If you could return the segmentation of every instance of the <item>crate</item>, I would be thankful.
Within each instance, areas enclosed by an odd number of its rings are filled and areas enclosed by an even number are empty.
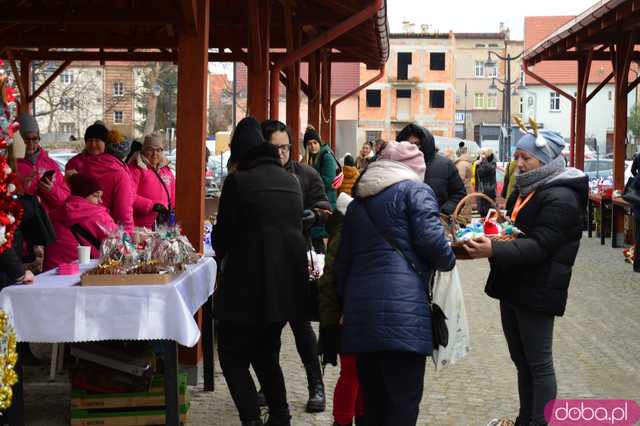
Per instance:
[[[140,426],[164,424],[165,408],[164,385],[164,376],[158,375],[153,378],[149,392],[123,393],[91,393],[84,390],[72,389],[71,396],[71,426]],[[181,422],[186,425],[189,406],[189,401],[187,389],[187,375],[183,373],[178,376],[178,387],[180,406]]]

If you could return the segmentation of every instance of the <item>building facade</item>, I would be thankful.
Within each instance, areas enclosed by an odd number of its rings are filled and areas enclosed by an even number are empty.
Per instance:
[[[427,128],[436,136],[452,137],[454,133],[455,99],[455,38],[453,33],[443,34],[421,33],[390,34],[390,56],[386,66],[386,75],[384,79],[373,84],[360,94],[359,109],[358,142],[378,139],[395,140],[397,134],[407,123],[417,123]],[[361,64],[360,71],[360,81],[364,82],[375,76],[379,70],[370,70]]]
[[[496,55],[492,54],[491,59],[497,64],[493,66],[486,66],[490,51],[505,57],[510,54],[514,58],[521,54],[524,47],[523,41],[509,40],[509,31],[504,29],[497,33],[456,33],[455,64],[456,113],[455,118],[455,137],[474,141],[481,143],[484,138],[498,138],[504,106],[504,85],[497,80],[506,81],[507,66],[505,61],[501,61]],[[521,60],[513,60],[511,64],[511,70],[510,79],[513,84],[510,96],[512,115],[520,112],[520,95],[513,89],[517,89],[521,75]],[[498,90],[491,90],[490,86],[494,80]]]
[[[542,126],[559,132],[568,140],[570,136],[571,125],[571,103],[563,96],[532,78],[526,77],[526,90],[522,91],[523,105],[523,117],[527,120],[531,116]],[[612,152],[613,140],[615,84],[607,84],[587,105],[586,134],[587,145],[595,152],[596,148],[602,155]],[[538,63],[530,70],[575,98],[577,92],[577,67],[575,62],[560,62],[555,61]],[[525,43],[528,48],[535,45],[568,21],[574,18],[573,16],[560,16],[556,17],[525,17]],[[591,93],[612,71],[611,62],[592,62],[587,93]],[[636,101],[636,89],[629,94],[629,113]],[[629,78],[635,79],[637,73],[633,70]]]

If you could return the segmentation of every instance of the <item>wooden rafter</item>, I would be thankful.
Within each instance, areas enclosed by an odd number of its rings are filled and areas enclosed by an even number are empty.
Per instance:
[[[123,24],[150,25],[176,23],[176,11],[169,8],[154,8],[154,9],[105,7],[100,9],[88,8],[76,13],[66,13],[62,14],[57,10],[27,7],[6,7],[0,15],[0,23],[19,23],[23,25],[54,25],[58,26],[66,24],[81,25],[100,25]]]
[[[61,74],[71,63],[73,61],[67,60],[60,65],[52,75],[48,77],[33,94],[29,96],[28,102],[31,103]]]
[[[196,8],[195,0],[180,0],[181,24],[183,30],[190,34],[195,34],[198,25],[197,21]]]
[[[28,102],[28,97],[26,89],[24,83],[17,66],[11,49],[6,49],[6,55],[8,60],[10,64],[11,69],[17,84],[20,96],[20,103],[22,104]]]

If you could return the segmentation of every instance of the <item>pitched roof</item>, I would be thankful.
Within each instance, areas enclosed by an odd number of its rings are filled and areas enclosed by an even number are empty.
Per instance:
[[[360,85],[360,63],[332,63],[331,67],[331,93],[332,97],[344,95],[355,88]],[[236,72],[237,82],[237,92],[246,95],[247,81],[247,67],[242,63],[238,63]],[[301,79],[306,82],[308,81],[308,64],[303,62],[300,70]],[[281,97],[285,92],[285,88],[281,83]]]
[[[560,27],[576,17],[572,16],[530,16],[525,18],[525,50],[530,49],[546,38]],[[530,68],[533,72],[551,83],[556,85],[567,84],[573,85],[577,84],[577,61],[543,61]],[[608,76],[612,71],[612,66],[610,62],[604,61],[594,61],[591,66],[591,70],[589,78],[589,83],[598,84]],[[527,85],[541,85],[538,81],[532,78],[526,78]]]

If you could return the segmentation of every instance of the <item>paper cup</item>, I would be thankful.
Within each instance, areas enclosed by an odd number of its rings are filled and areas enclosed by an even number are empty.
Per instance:
[[[91,247],[89,246],[78,246],[78,258],[79,264],[85,264],[90,262],[91,254]]]

